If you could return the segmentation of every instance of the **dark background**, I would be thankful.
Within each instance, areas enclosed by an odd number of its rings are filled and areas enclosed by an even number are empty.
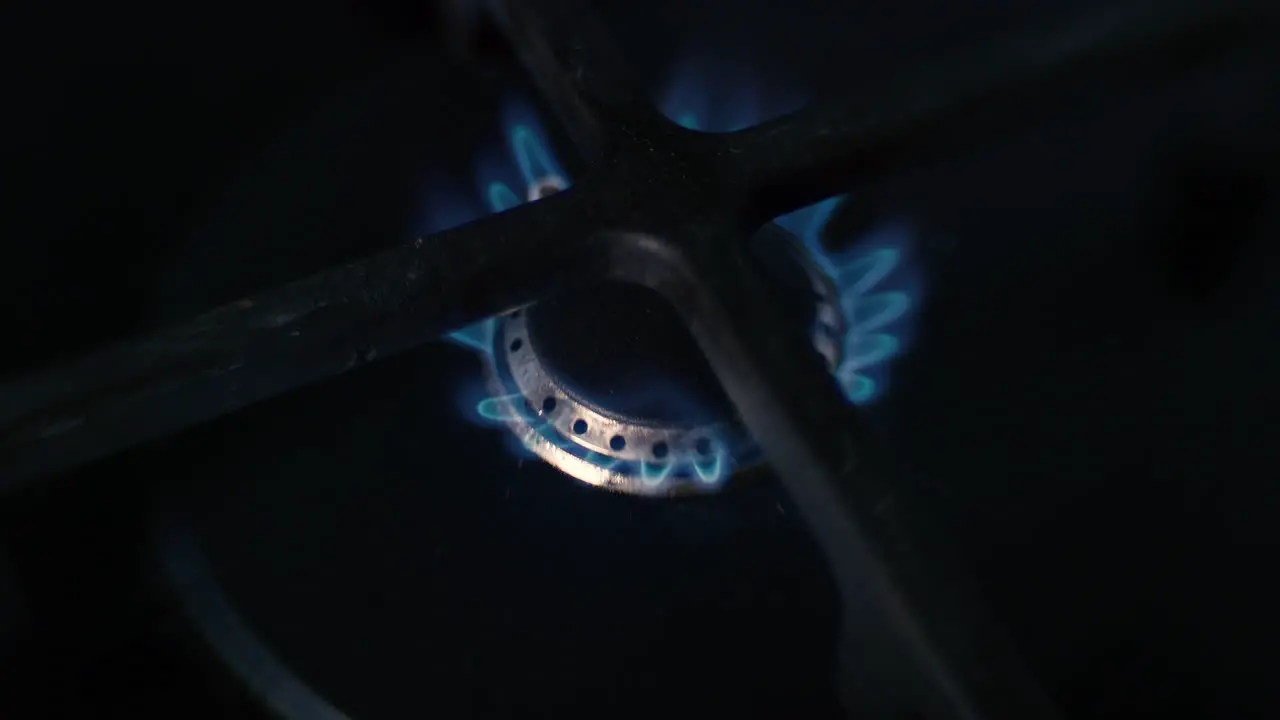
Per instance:
[[[182,717],[242,716],[251,704],[196,638],[157,562],[157,518],[182,510],[234,604],[288,665],[354,717],[578,713],[611,716],[693,710],[764,717],[828,716],[834,597],[818,557],[772,478],[758,478],[714,499],[659,503],[598,494],[538,465],[507,458],[497,433],[468,426],[457,411],[455,387],[477,370],[470,355],[443,345],[387,361],[5,500],[0,510],[0,709],[4,717],[102,716],[152,710]],[[1280,261],[1273,242],[1279,225],[1266,127],[1276,127],[1272,67],[1245,56],[1135,97],[1101,104],[1081,91],[1078,110],[987,150],[895,177],[871,192],[878,210],[909,213],[923,226],[928,295],[915,342],[872,420],[913,475],[904,491],[934,506],[1028,660],[1074,717],[1261,715],[1277,675],[1274,565],[1277,531],[1276,419]],[[434,48],[429,14],[406,4],[259,4],[230,1],[212,7],[148,3],[8,8],[0,18],[5,80],[0,146],[7,189],[0,222],[1,372],[13,375],[413,236],[434,177],[464,178],[476,153],[496,143],[499,103],[523,82],[499,57],[482,67],[447,61]],[[609,3],[607,16],[654,92],[689,58],[733,68],[775,97],[851,95],[922,58],[1009,33],[1022,21],[1082,8],[1068,2]]]

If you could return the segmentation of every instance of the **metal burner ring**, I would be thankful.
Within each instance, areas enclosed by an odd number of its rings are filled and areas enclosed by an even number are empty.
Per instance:
[[[827,276],[801,247],[798,242],[794,244],[801,263],[810,278],[815,299],[815,318],[812,339],[815,348],[825,359],[829,372],[835,372],[843,360],[844,350],[844,338],[848,329],[848,320],[841,309],[839,295],[833,279]]]
[[[626,493],[642,495],[667,495],[715,491],[736,466],[755,461],[755,443],[740,425],[732,422],[682,426],[677,424],[648,422],[613,414],[570,391],[545,365],[529,335],[525,311],[517,310],[494,320],[491,352],[485,354],[489,388],[502,420],[528,450],[558,469],[589,484]],[[789,235],[791,248],[810,279],[815,305],[813,344],[831,370],[839,366],[843,355],[843,336],[847,326],[833,281],[809,258],[802,245]]]
[[[488,380],[507,424],[524,446],[549,463],[584,482],[632,494],[657,495],[704,492],[716,489],[752,444],[742,429],[731,422],[688,426],[648,422],[616,416],[576,396],[555,379],[542,362],[528,336],[524,313],[518,310],[496,321]]]
[[[510,373],[520,392],[540,416],[553,427],[557,433],[584,448],[616,459],[636,462],[649,461],[664,463],[682,459],[692,459],[711,453],[707,445],[726,435],[730,426],[726,423],[686,427],[676,425],[654,424],[620,418],[598,409],[569,392],[549,374],[529,337],[525,313],[518,312],[502,319],[497,336],[502,337]]]

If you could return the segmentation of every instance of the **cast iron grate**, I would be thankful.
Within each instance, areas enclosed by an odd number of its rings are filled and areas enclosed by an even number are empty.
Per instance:
[[[769,220],[908,166],[925,163],[1034,125],[1066,107],[1080,87],[1098,98],[1161,82],[1246,45],[1261,45],[1273,37],[1275,11],[1262,2],[1133,2],[1088,15],[1064,27],[1019,35],[1006,47],[984,48],[888,84],[879,98],[860,98],[845,107],[814,107],[731,134],[697,133],[672,124],[637,90],[586,0],[490,0],[485,6],[588,164],[587,176],[563,192],[235,303],[142,339],[107,348],[70,366],[8,383],[0,393],[0,488],[85,464],[431,340],[464,325],[528,304],[566,287],[607,277],[639,283],[660,293],[679,311],[750,431],[756,436],[826,554],[844,602],[840,687],[850,710],[871,717],[1036,717],[1057,715],[943,555],[947,539],[932,536],[927,518],[898,500],[851,408],[805,337],[778,314],[741,241]]]

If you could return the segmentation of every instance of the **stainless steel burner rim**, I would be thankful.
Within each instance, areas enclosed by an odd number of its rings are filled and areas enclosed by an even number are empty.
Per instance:
[[[629,494],[659,496],[708,493],[718,491],[727,477],[753,463],[754,441],[734,422],[686,426],[648,423],[616,417],[575,396],[553,377],[542,363],[529,336],[525,308],[494,319],[490,352],[485,354],[485,373],[498,415],[523,446],[538,457],[576,479],[595,486]],[[815,303],[815,318],[811,336],[816,349],[832,372],[843,361],[843,338],[847,325],[834,283],[791,233],[787,233],[792,250],[810,279]]]
[[[849,319],[845,316],[834,280],[823,271],[799,242],[793,240],[793,248],[810,279],[816,302],[814,327],[811,336],[815,349],[823,356],[830,372],[834,372],[843,361],[844,351],[843,339],[847,333]]]
[[[651,461],[661,463],[697,460],[710,454],[707,450],[737,434],[730,423],[719,423],[696,426],[650,423],[616,417],[576,397],[551,375],[540,360],[535,346],[529,337],[525,312],[518,311],[500,319],[495,334],[495,354],[500,351],[505,353],[508,368],[517,388],[537,414],[552,426],[558,434],[585,449],[620,460],[635,462]]]
[[[583,482],[605,489],[633,495],[662,497],[713,492],[719,488],[721,482],[699,483],[692,478],[676,477],[668,474],[653,478],[600,464],[587,457],[580,457],[548,438],[536,427],[525,420],[527,408],[518,407],[526,402],[522,395],[510,393],[511,388],[504,385],[495,368],[489,367],[488,377],[491,391],[495,393],[495,401],[507,427],[528,450],[550,465]]]
[[[486,374],[495,411],[524,447],[556,468],[588,484],[628,494],[650,496],[714,493],[742,459],[742,450],[754,445],[743,432],[730,424],[677,427],[632,422],[612,417],[575,398],[556,383],[527,344],[522,309],[495,321],[491,350],[486,356]],[[608,440],[623,432],[628,442],[616,450]],[[573,426],[579,419],[589,424],[588,429],[575,434]],[[555,401],[553,412],[542,408],[548,397]],[[654,452],[660,445],[665,452]]]

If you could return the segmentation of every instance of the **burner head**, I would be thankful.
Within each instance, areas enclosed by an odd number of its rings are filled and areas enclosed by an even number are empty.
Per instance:
[[[524,445],[550,464],[585,482],[631,494],[665,495],[715,491],[731,473],[756,463],[759,453],[678,314],[657,292],[635,285],[611,283],[574,291],[513,312],[496,320],[488,375],[493,395],[506,405],[501,413]],[[771,225],[751,239],[751,248],[785,312],[795,317],[796,327],[814,328],[814,345],[834,368],[843,324],[830,280],[812,265],[800,244],[787,232]]]

